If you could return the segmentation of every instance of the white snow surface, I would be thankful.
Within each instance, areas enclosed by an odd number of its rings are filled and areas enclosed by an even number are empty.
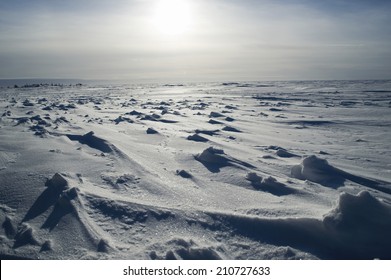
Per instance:
[[[307,81],[298,82],[208,83],[168,85],[130,85],[126,84],[98,85],[45,85],[34,87],[0,88],[0,259],[375,259],[391,259],[391,81]]]

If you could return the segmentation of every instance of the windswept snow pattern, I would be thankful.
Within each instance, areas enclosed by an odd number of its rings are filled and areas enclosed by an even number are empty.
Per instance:
[[[225,259],[391,259],[391,102],[391,81],[313,81],[309,82],[216,83],[171,85],[83,85],[0,88],[0,259]]]

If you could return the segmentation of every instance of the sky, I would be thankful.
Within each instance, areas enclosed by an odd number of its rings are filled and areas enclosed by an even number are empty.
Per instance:
[[[321,1],[299,0],[273,1],[267,0],[100,0],[0,0],[0,79],[21,78],[69,78],[140,81],[224,81],[344,79],[391,79],[391,1],[373,0],[325,0]]]

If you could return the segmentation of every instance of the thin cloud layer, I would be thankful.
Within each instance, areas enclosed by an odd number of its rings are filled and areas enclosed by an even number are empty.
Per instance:
[[[159,1],[132,1],[20,1],[1,1],[0,6],[0,62],[3,66],[0,70],[0,78],[37,77],[69,78],[74,77],[99,79],[158,80],[271,79],[377,79],[388,78],[391,73],[391,36],[388,30],[391,25],[390,6],[386,1],[323,1],[319,3],[315,1],[295,0],[281,2],[271,1],[188,1],[191,8],[192,24],[184,33],[170,36],[160,31],[153,22],[154,9]]]

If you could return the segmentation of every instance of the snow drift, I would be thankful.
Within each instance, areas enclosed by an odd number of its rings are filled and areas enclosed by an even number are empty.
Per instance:
[[[0,88],[0,258],[7,259],[275,259],[391,259],[391,182],[389,159],[391,155],[389,81],[319,82],[215,83],[174,86],[154,85],[93,85],[52,87]]]

